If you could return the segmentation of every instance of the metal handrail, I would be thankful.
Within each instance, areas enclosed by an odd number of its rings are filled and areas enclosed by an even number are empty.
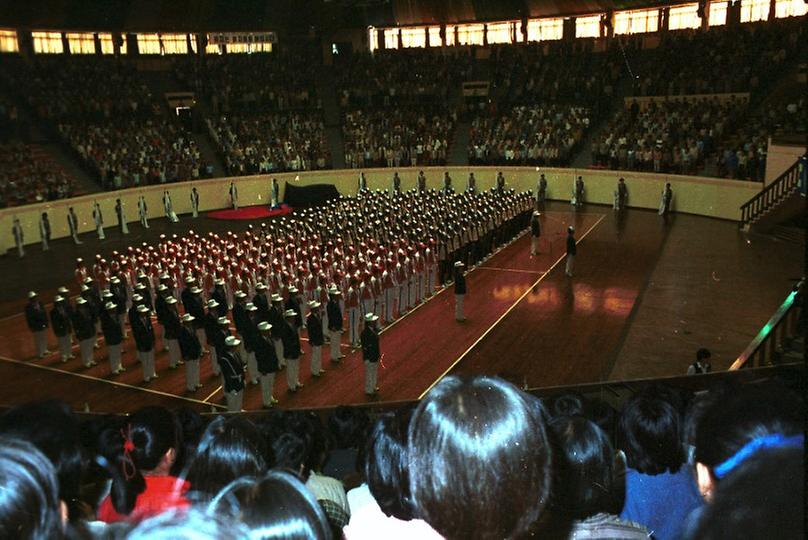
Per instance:
[[[795,301],[797,294],[804,286],[804,281],[800,281],[769,320],[761,329],[752,341],[729,368],[731,370],[737,370],[749,367],[753,365],[763,366],[767,355],[770,361],[777,353],[778,337],[788,337],[793,329],[797,314],[797,308]]]
[[[749,223],[784,197],[789,195],[798,187],[799,181],[799,172],[800,162],[799,158],[796,162],[779,176],[779,177],[740,207],[741,213],[740,227]]]

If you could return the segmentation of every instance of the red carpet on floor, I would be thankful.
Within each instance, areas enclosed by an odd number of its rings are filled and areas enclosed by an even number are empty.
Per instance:
[[[252,220],[266,218],[274,216],[284,215],[292,213],[293,208],[285,204],[279,206],[271,209],[266,206],[256,206],[240,208],[236,210],[223,210],[210,212],[205,216],[213,219],[226,220]]]

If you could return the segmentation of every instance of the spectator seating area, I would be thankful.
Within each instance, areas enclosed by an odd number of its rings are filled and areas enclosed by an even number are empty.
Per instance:
[[[152,94],[139,75],[133,62],[113,57],[38,57],[28,60],[17,57],[3,58],[3,82],[25,100],[39,118],[55,130],[93,177],[107,189],[125,188],[147,183],[181,181],[200,177],[207,168],[186,135],[162,104]]]
[[[698,174],[703,168],[706,160],[714,156],[728,135],[745,116],[748,105],[747,100],[737,99],[721,100],[714,98],[676,98],[654,101],[642,108],[634,101],[611,118],[598,139],[591,141],[592,164],[613,169],[648,171],[678,174]]]
[[[0,485],[15,485],[0,502],[0,532],[13,528],[19,538],[305,538],[316,539],[377,537],[471,539],[536,537],[658,539],[804,537],[804,402],[791,383],[773,378],[744,383],[728,378],[724,384],[703,383],[698,393],[656,383],[634,389],[632,395],[613,402],[571,393],[540,399],[496,377],[449,377],[440,381],[419,403],[372,415],[362,408],[343,407],[315,412],[277,410],[249,416],[205,417],[186,409],[143,408],[126,417],[76,416],[64,405],[52,402],[16,406],[0,415]],[[60,504],[66,505],[67,523],[58,518]]]
[[[195,90],[206,102],[212,114],[207,121],[208,131],[229,175],[243,175],[260,173],[322,169],[332,166],[321,108],[315,89],[316,63],[313,56],[304,53],[274,52],[246,55],[206,56],[201,58],[183,59],[174,61],[174,73],[177,79]]]
[[[76,195],[74,181],[64,171],[60,165],[56,163],[36,145],[17,143],[0,143],[0,208],[66,198]]]
[[[356,109],[345,112],[343,130],[346,167],[356,168],[442,165],[446,164],[448,149],[457,116],[446,107],[411,107],[404,105],[396,108],[375,110],[367,109]]]
[[[532,106],[520,105],[515,106],[505,113],[498,113],[494,106],[488,116],[478,116],[472,121],[469,142],[469,164],[562,166],[568,164],[575,151],[578,147],[590,125],[589,110],[584,108],[562,105]]]

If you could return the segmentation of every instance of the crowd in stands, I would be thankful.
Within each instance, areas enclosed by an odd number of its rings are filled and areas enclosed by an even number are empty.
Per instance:
[[[86,123],[59,123],[58,128],[61,136],[68,142],[79,158],[93,173],[106,189],[117,189],[141,185],[166,183],[210,177],[213,170],[202,159],[194,141],[181,128],[164,118],[159,116],[147,119],[122,119],[104,124]]]
[[[80,160],[106,189],[117,189],[151,183],[164,183],[204,177],[213,171],[203,162],[192,140],[171,118],[138,75],[134,63],[115,57],[38,57],[29,61],[13,58],[3,60],[5,82],[17,89],[40,118],[50,123]]]
[[[518,105],[503,113],[498,112],[496,106],[491,106],[488,115],[475,118],[471,124],[468,150],[469,164],[526,165],[562,166],[568,164],[574,153],[589,127],[590,121],[588,109],[578,107],[552,104],[550,105]]]
[[[373,54],[355,54],[349,59],[336,63],[334,71],[336,86],[340,104],[343,109],[366,108],[385,108],[415,104],[438,105],[445,104],[459,91],[461,83],[471,77],[473,58],[468,51],[453,51],[445,53],[434,49],[404,49],[406,50],[377,51]]]
[[[240,113],[245,114],[320,108],[314,89],[317,63],[309,56],[302,52],[276,52],[268,53],[218,55],[211,54],[198,57],[176,58],[173,65],[176,78],[209,102],[214,114]]]
[[[638,391],[617,410],[603,400],[568,394],[541,400],[496,377],[447,377],[440,381],[418,404],[371,416],[362,408],[339,407],[327,413],[277,410],[255,416],[203,417],[193,411],[147,406],[130,415],[77,418],[63,403],[43,402],[13,407],[0,416],[0,536],[19,538],[250,538],[275,539],[442,538],[463,540],[525,537],[655,539],[804,537],[804,401],[785,382],[774,380],[716,385],[698,395],[654,383]]]
[[[448,148],[457,117],[445,107],[411,107],[405,106],[388,109],[358,109],[345,112],[343,130],[346,167],[356,168],[442,165],[446,164]]]
[[[783,67],[795,59],[803,58],[807,49],[804,19],[796,18],[767,22],[711,28],[707,31],[697,30],[687,30],[663,33],[658,47],[635,54],[629,54],[628,59],[635,76],[634,93],[639,96],[705,94],[739,92],[757,92],[776,80]]]
[[[653,101],[642,107],[635,101],[615,114],[603,130],[600,137],[591,143],[592,164],[613,169],[647,171],[681,174],[698,174],[703,168],[706,160],[714,155],[719,146],[735,126],[742,121],[747,109],[747,101],[735,98],[722,101],[717,98],[700,98],[696,99],[674,99],[663,101]]]
[[[210,135],[223,157],[228,175],[242,175],[275,172],[312,170],[330,167],[330,157],[322,114],[318,112],[287,112],[277,113],[220,115],[215,121],[208,120],[208,127]]]
[[[20,143],[0,143],[0,208],[73,197],[75,187],[73,179],[67,176],[61,167],[49,160],[35,155],[32,146]]]

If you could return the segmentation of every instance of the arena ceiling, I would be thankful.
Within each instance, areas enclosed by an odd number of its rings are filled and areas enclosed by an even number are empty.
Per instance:
[[[369,26],[385,26],[503,20],[534,17],[583,14],[668,4],[672,1],[652,0],[0,0],[0,27],[35,29],[201,32],[216,31],[276,30],[292,32],[306,31],[310,28],[351,28]]]

